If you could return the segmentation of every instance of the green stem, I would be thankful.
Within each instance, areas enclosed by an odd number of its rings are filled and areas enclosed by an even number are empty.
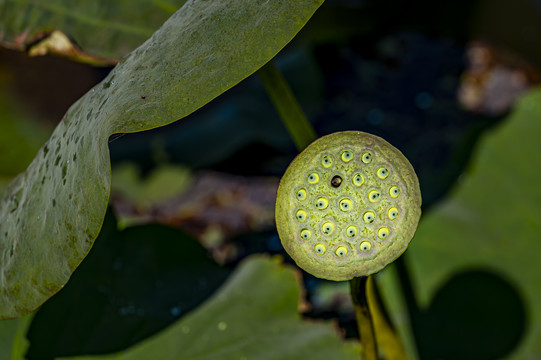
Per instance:
[[[362,346],[361,359],[366,360],[377,360],[378,358],[376,340],[374,329],[374,326],[371,314],[367,295],[368,283],[373,280],[371,277],[357,277],[350,280],[350,290],[357,322]]]
[[[383,353],[386,360],[407,360],[408,358],[402,341],[393,327],[386,313],[384,312],[383,303],[378,291],[375,277],[371,277],[366,286],[367,299],[375,333],[377,334],[377,343],[380,353]]]
[[[305,115],[287,83],[280,72],[271,60],[269,62],[259,69],[258,74],[272,102],[279,114],[283,122],[291,136],[298,150],[301,151],[318,137]]]
[[[271,61],[258,70],[258,74],[271,100],[293,140],[298,150],[301,151],[318,137],[306,117],[287,83],[272,61]],[[350,282],[350,288],[362,343],[363,346],[361,355],[363,360],[377,360],[377,348],[374,329],[374,325],[369,308],[369,303],[367,295],[367,285],[373,280],[368,277],[353,278]]]

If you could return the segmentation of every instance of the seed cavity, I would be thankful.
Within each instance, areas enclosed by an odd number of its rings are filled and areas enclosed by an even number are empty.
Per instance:
[[[296,216],[297,221],[302,222],[304,222],[305,221],[307,217],[307,212],[301,209],[297,211],[295,216]]]
[[[386,227],[382,227],[378,230],[377,234],[378,238],[382,239],[386,239],[389,235],[389,229]]]
[[[369,224],[374,222],[375,218],[375,213],[371,211],[366,211],[363,215],[363,220],[364,222]]]
[[[296,194],[296,198],[300,201],[302,201],[306,199],[307,195],[307,193],[305,189],[299,189]]]
[[[300,237],[304,240],[308,240],[310,239],[312,234],[310,230],[308,229],[303,229],[300,233]]]
[[[322,232],[326,235],[331,235],[334,231],[335,227],[333,223],[329,222],[325,222],[322,226]]]
[[[359,172],[358,172],[353,175],[353,179],[352,181],[355,186],[361,186],[363,183],[364,185],[365,180],[364,176]]]
[[[332,165],[332,157],[328,155],[326,155],[321,159],[321,163],[323,167],[328,168]]]
[[[397,186],[393,186],[389,189],[389,193],[391,197],[396,198],[399,196],[401,191],[399,187]]]
[[[389,175],[389,171],[388,169],[384,167],[381,167],[377,170],[376,175],[381,179],[386,179]]]
[[[319,176],[318,174],[314,172],[315,173],[310,173],[307,178],[308,183],[311,184],[315,184],[319,182]]]
[[[361,157],[362,162],[366,164],[370,163],[372,160],[372,154],[369,152],[364,152]]]
[[[342,161],[347,162],[351,161],[353,158],[353,153],[351,151],[347,150],[346,150],[342,152],[341,157]]]
[[[335,175],[331,180],[331,186],[336,188],[340,186],[342,182],[342,178],[338,175]]]
[[[399,215],[398,209],[395,207],[391,207],[390,209],[389,207],[387,214],[389,219],[392,220],[396,219]]]
[[[326,209],[327,208],[329,204],[327,199],[323,197],[321,197],[316,200],[316,202],[315,207],[320,210]]]
[[[368,196],[368,200],[373,203],[374,203],[380,200],[381,195],[379,191],[375,190],[373,190],[369,192]]]
[[[357,236],[356,235],[358,230],[356,226],[355,225],[351,225],[346,228],[346,236],[351,237]]]
[[[342,258],[346,256],[348,252],[347,248],[344,246],[339,246],[335,251],[336,256],[339,256],[337,257]]]
[[[326,248],[324,244],[323,244],[320,243],[315,245],[314,249],[317,254],[321,255],[325,254],[326,250]]]
[[[346,198],[340,200],[339,205],[340,210],[347,212],[351,210],[352,208],[352,203],[350,199]]]
[[[359,247],[362,252],[367,252],[371,250],[371,246],[372,246],[370,242],[368,241],[362,241]]]

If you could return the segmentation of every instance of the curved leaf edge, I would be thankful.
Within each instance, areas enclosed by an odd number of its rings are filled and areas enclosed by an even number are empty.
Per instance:
[[[292,3],[284,0],[272,2],[262,1],[236,1],[210,2],[194,0],[188,2],[178,11],[146,42],[122,60],[105,79],[86,94],[69,109],[49,140],[40,150],[26,171],[15,178],[3,193],[0,207],[0,319],[15,318],[31,312],[61,289],[89,251],[102,226],[110,194],[111,168],[107,139],[113,134],[143,131],[169,124],[190,114],[253,73],[271,59],[295,36],[324,0],[305,0]]]

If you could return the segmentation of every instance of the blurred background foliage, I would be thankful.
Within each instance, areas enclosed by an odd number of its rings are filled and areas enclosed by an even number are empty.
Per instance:
[[[541,93],[531,89],[539,83],[541,63],[541,2],[537,0],[416,1],[380,0],[327,0],[297,37],[274,60],[286,78],[319,136],[342,130],[358,129],[384,137],[408,156],[419,176],[423,198],[423,217],[418,232],[405,256],[377,277],[381,296],[413,359],[534,359],[541,356],[541,278],[536,256],[541,250],[539,243],[541,193],[539,189]],[[259,253],[279,254],[291,263],[281,246],[273,225],[274,197],[279,178],[297,151],[267,97],[256,74],[176,125],[110,138],[113,178],[111,209],[95,247],[64,289],[29,318],[0,323],[0,347],[28,348],[27,358],[36,359],[120,351],[172,324],[211,296],[232,270],[248,255]],[[114,62],[143,42],[183,1],[94,2],[57,0],[45,2],[7,1],[0,8],[0,187],[25,168],[71,103],[102,79]],[[347,285],[322,281],[302,274],[307,303],[300,309],[305,317],[337,320],[344,337],[357,337]],[[73,43],[68,53],[42,44],[54,30],[61,30]],[[27,57],[34,48],[60,56]],[[67,60],[62,56],[102,65],[98,68]]]

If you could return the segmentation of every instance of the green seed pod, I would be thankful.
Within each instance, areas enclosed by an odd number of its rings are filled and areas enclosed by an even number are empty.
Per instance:
[[[331,134],[316,140],[294,159],[284,174],[278,189],[276,204],[276,222],[279,235],[285,249],[301,268],[315,276],[330,280],[340,281],[377,272],[393,261],[405,251],[416,230],[420,216],[421,196],[417,177],[412,166],[400,151],[379,137],[358,131],[348,131]]]

